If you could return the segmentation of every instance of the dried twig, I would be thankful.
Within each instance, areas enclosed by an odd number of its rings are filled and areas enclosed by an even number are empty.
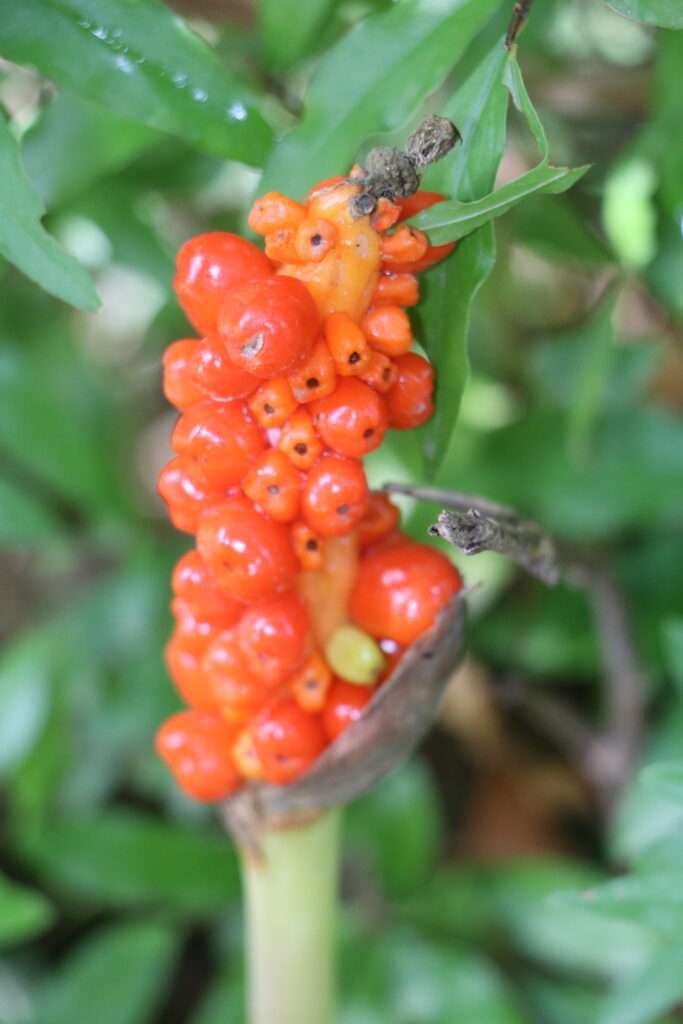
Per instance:
[[[406,485],[388,484],[385,490],[446,505],[430,530],[470,556],[490,549],[509,557],[528,572],[551,586],[561,581],[585,592],[590,603],[599,644],[604,677],[604,721],[601,728],[593,729],[567,706],[548,696],[518,685],[506,697],[521,707],[571,756],[579,762],[584,773],[594,784],[604,807],[608,810],[630,773],[637,757],[641,739],[646,687],[646,676],[637,653],[625,600],[608,566],[595,559],[583,561],[559,549],[557,544],[536,522],[526,519],[509,507],[460,492]]]
[[[505,46],[509,50],[514,44],[529,15],[533,0],[519,0],[514,6],[512,15],[505,38]]]

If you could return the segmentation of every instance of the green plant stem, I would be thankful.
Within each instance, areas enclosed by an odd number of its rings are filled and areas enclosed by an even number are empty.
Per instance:
[[[324,813],[312,822],[293,828],[270,831],[263,836],[263,860],[256,860],[250,853],[242,852],[242,863],[245,903],[250,1024],[332,1024],[334,1015],[334,954],[336,915],[339,836],[339,810]]]

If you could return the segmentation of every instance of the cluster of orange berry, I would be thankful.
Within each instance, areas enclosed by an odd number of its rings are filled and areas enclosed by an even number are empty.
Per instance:
[[[191,239],[179,251],[175,284],[179,302],[201,338],[175,341],[164,356],[164,392],[181,414],[171,438],[176,457],[162,470],[158,486],[175,527],[196,535],[196,547],[180,559],[173,576],[175,630],[166,650],[168,670],[188,709],[173,716],[158,730],[157,748],[188,795],[207,802],[224,798],[249,779],[284,785],[302,775],[340,732],[356,719],[406,649],[429,626],[462,583],[454,567],[440,553],[400,534],[398,509],[383,494],[369,492],[361,458],[379,446],[387,429],[415,428],[431,416],[434,373],[427,360],[412,351],[413,337],[406,309],[418,303],[417,273],[444,257],[453,246],[431,246],[424,234],[400,222],[445,197],[426,191],[396,202],[381,198],[370,216],[355,216],[349,205],[361,186],[341,176],[316,185],[303,205],[275,192],[261,197],[250,211],[249,226],[265,238],[265,251],[232,233],[210,233]]]

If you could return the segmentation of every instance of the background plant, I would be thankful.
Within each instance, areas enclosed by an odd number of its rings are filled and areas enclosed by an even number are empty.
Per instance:
[[[449,114],[463,132],[464,144],[426,178],[456,200],[427,214],[432,236],[462,237],[453,259],[431,272],[418,329],[440,374],[439,413],[418,437],[397,434],[373,464],[377,480],[429,481],[513,504],[592,559],[605,559],[627,604],[647,685],[636,723],[641,752],[607,785],[575,736],[614,735],[600,643],[585,594],[562,586],[549,591],[492,554],[460,563],[475,591],[469,661],[449,690],[441,722],[414,761],[349,811],[345,837],[345,908],[342,923],[342,1024],[467,1021],[625,1024],[676,1019],[683,925],[677,886],[683,846],[683,715],[681,329],[683,154],[679,136],[683,17],[677,0],[546,0],[533,8],[516,57],[502,46],[512,4],[493,0],[336,2],[184,3],[185,22],[152,0],[0,0],[0,255],[0,535],[3,578],[0,749],[4,815],[0,859],[0,1022],[206,1023],[241,1018],[239,894],[234,856],[212,817],[181,800],[150,750],[154,728],[176,705],[161,664],[170,568],[185,544],[165,523],[152,483],[166,453],[170,414],[160,396],[162,347],[187,329],[170,293],[174,250],[187,236],[212,227],[241,230],[244,208],[257,183],[299,195],[309,182],[338,171],[373,142],[402,140],[427,109]],[[420,537],[437,507],[408,505],[410,528]]]

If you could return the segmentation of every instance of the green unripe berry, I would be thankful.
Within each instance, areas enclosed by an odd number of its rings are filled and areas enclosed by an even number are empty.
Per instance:
[[[337,628],[328,641],[325,651],[327,661],[333,672],[343,680],[360,685],[372,685],[385,666],[385,658],[379,646],[371,636],[352,625],[344,625]]]

